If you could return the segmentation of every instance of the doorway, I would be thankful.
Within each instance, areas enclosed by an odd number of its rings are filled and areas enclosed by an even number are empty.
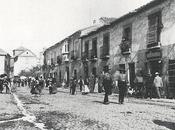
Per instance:
[[[131,87],[134,88],[134,81],[136,76],[135,75],[135,63],[129,63],[129,78]]]
[[[150,61],[150,71],[153,76],[155,76],[155,73],[158,72],[159,72],[160,75],[162,75],[162,62],[160,60],[156,60],[154,61]]]
[[[66,67],[67,79],[66,80],[68,84],[69,82],[69,67]]]

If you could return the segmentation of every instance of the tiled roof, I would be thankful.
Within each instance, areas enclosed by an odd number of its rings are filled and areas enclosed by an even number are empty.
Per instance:
[[[91,32],[87,35],[84,36],[86,37],[90,35],[94,35],[93,34],[105,29],[118,23],[124,21],[124,20],[134,16],[138,14],[143,12],[144,11],[156,6],[164,2],[169,1],[171,0],[153,0],[148,3],[142,6],[137,9],[135,9],[135,10],[124,15],[116,19],[115,19],[107,25],[106,24],[102,26],[97,29],[95,30],[97,31],[93,31]]]
[[[79,37],[83,37],[86,36],[91,33],[97,31],[97,30],[105,25],[109,25],[110,24],[116,20],[116,18],[101,17],[99,20],[100,22],[101,23],[88,27],[81,30],[81,36]]]

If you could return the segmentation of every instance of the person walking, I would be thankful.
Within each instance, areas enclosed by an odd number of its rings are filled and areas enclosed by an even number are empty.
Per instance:
[[[95,82],[95,77],[93,73],[91,73],[89,81],[90,82],[89,85],[91,94],[92,93],[94,92]]]
[[[99,85],[98,82],[98,77],[95,78],[95,83],[94,92],[97,93],[98,93],[99,88],[98,90]]]
[[[161,98],[161,90],[163,87],[163,82],[161,77],[160,77],[158,72],[155,73],[156,77],[154,79],[154,86],[156,87],[156,91],[158,98]]]
[[[152,99],[153,87],[153,79],[151,73],[148,73],[145,78],[145,83],[146,91],[145,98],[146,98],[150,97],[148,98]]]
[[[107,70],[103,70],[105,71],[103,79],[103,84],[105,92],[104,101],[103,103],[105,104],[109,104],[108,94],[109,95],[113,94],[112,93],[112,88],[113,84],[112,86],[113,83],[111,75],[109,73],[109,69],[105,69]]]
[[[70,84],[70,94],[73,95],[75,94],[76,86],[76,81],[75,77],[72,77]]]
[[[127,77],[125,73],[125,70],[121,69],[118,71],[120,71],[118,79],[119,95],[119,104],[123,104],[124,100],[124,98],[127,88]]]
[[[83,87],[82,91],[82,95],[85,95],[89,93],[90,91],[88,85],[89,87],[89,82],[88,78],[85,78]]]
[[[84,82],[81,75],[80,78],[78,81],[79,86],[80,88],[80,92],[82,92],[82,87],[84,84]]]

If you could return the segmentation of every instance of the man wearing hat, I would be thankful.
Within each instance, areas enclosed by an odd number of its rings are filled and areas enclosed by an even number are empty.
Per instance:
[[[112,87],[113,83],[112,78],[110,74],[109,73],[109,68],[105,68],[104,71],[103,82],[102,83],[104,87],[105,92],[104,103],[105,104],[109,104],[108,95],[111,95],[112,93],[112,89],[113,85]]]
[[[119,104],[123,104],[124,100],[125,92],[126,94],[127,84],[127,77],[125,73],[125,70],[123,69],[119,69],[120,72],[118,80],[119,94]]]
[[[155,73],[156,77],[154,79],[154,85],[156,88],[156,92],[158,96],[158,98],[161,98],[161,90],[160,90],[163,86],[163,82],[161,77],[160,77],[158,72]]]

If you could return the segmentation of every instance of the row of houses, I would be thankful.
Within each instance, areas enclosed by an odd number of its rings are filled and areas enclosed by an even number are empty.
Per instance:
[[[175,30],[175,0],[154,0],[149,3],[129,13],[118,18],[101,18],[99,23],[95,25],[79,30],[61,41],[50,47],[44,52],[44,65],[43,67],[45,76],[52,76],[56,78],[58,83],[64,80],[68,83],[71,76],[80,77],[78,76],[87,77],[92,73],[97,76],[101,75],[104,68],[110,68],[112,74],[115,79],[115,74],[119,73],[118,69],[125,69],[128,76],[127,76],[131,86],[133,86],[135,77],[138,73],[147,74],[145,73],[151,72],[153,76],[158,71],[161,75],[165,84],[166,84],[165,89],[166,95],[171,98],[175,97],[175,36],[174,38]]]

